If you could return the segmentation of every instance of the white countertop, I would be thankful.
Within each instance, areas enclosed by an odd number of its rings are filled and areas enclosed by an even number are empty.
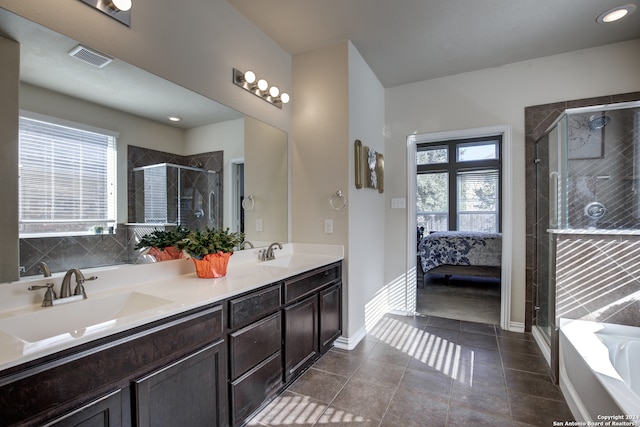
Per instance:
[[[88,299],[48,307],[40,307],[45,290],[27,291],[28,286],[53,282],[58,294],[63,273],[47,279],[39,278],[0,285],[0,371],[69,348],[225,299],[343,259],[344,248],[336,245],[283,244],[283,250],[275,249],[276,261],[258,262],[257,249],[238,251],[230,259],[226,277],[214,279],[201,279],[196,277],[192,260],[180,260],[157,263],[82,270],[86,278],[95,275],[98,279],[84,283]]]

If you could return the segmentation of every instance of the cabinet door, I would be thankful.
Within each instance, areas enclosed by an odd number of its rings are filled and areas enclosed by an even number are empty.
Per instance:
[[[331,348],[334,342],[340,335],[342,331],[341,314],[342,309],[341,304],[341,294],[342,290],[341,283],[336,284],[320,292],[319,306],[320,324],[319,328],[320,332],[320,350],[323,354]]]
[[[231,418],[231,426],[241,426],[245,421],[263,405],[265,401],[279,392],[283,385],[282,364],[281,352],[276,353],[230,384]]]
[[[121,393],[120,389],[113,392],[74,411],[47,424],[44,426],[67,427],[120,427],[122,424],[122,414]]]
[[[303,369],[314,361],[318,355],[318,342],[319,338],[318,329],[318,294],[309,297],[297,303],[291,305],[284,308],[285,320],[285,381],[288,382],[300,373]]]
[[[170,427],[181,425],[186,426],[227,426],[227,403],[225,341],[219,341],[179,360],[135,382],[135,391],[137,426]]]

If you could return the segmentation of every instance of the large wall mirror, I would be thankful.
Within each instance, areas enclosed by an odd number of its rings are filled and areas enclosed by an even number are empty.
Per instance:
[[[162,163],[176,164],[185,168],[211,170],[219,187],[196,191],[191,187],[189,196],[193,201],[189,215],[211,221],[201,223],[245,232],[246,238],[257,246],[288,240],[288,137],[285,132],[114,58],[102,68],[87,63],[85,56],[93,62],[92,51],[81,52],[80,58],[68,54],[80,43],[0,8],[0,35],[20,43],[20,110],[25,112],[111,131],[117,134],[117,217],[115,230],[101,227],[71,236],[34,236],[23,233],[20,237],[20,266],[23,276],[35,275],[38,262],[45,261],[53,271],[137,262],[131,256],[131,246],[135,237],[127,228],[130,223],[153,222],[153,219],[136,216],[135,186],[132,169]],[[172,223],[176,219],[170,216],[163,222]],[[170,121],[169,116],[181,118],[179,122]],[[205,212],[203,206],[211,209]]]

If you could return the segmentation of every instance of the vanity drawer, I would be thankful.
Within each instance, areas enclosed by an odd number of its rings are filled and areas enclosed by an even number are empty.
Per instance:
[[[285,304],[305,296],[316,291],[320,288],[333,282],[341,278],[341,271],[340,264],[335,264],[321,268],[310,273],[297,276],[291,279],[285,280],[284,287],[284,294]]]
[[[266,400],[278,393],[283,385],[282,364],[282,359],[281,352],[278,352],[255,368],[237,380],[231,383],[231,416],[232,426],[239,426],[262,405]]]
[[[280,349],[282,343],[281,314],[278,310],[278,312],[268,317],[249,326],[239,330],[229,335],[230,361],[230,376],[233,381],[238,377],[246,372],[265,359],[272,355]]]
[[[229,327],[232,329],[245,326],[279,309],[282,301],[280,289],[280,285],[276,285],[262,290],[257,291],[241,297],[230,300],[228,304],[229,310]]]

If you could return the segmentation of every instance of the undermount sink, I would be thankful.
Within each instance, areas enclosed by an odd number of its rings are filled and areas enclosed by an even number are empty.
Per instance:
[[[118,319],[140,313],[172,303],[173,301],[138,292],[128,292],[121,294],[99,298],[91,298],[71,303],[50,307],[44,307],[28,313],[6,318],[0,320],[0,330],[26,343],[35,343],[45,340],[49,341],[70,338],[68,337],[78,338],[115,325]]]

